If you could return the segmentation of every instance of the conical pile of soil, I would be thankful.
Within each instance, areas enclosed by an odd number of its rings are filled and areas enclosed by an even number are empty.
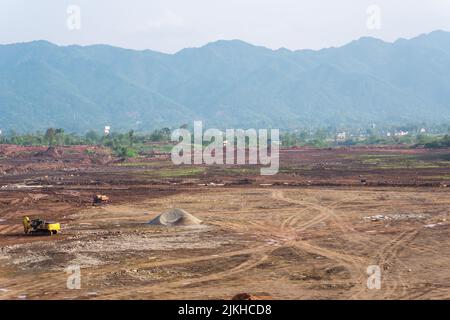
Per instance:
[[[159,215],[148,223],[151,225],[172,226],[183,226],[198,225],[202,223],[202,221],[184,210],[175,208],[164,212]]]

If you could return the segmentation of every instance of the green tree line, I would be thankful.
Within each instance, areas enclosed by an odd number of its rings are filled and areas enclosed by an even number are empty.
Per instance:
[[[34,133],[20,134],[12,131],[5,135],[0,135],[0,144],[7,144],[23,146],[62,146],[83,145],[102,146],[111,148],[116,155],[127,157],[133,157],[137,155],[139,147],[150,142],[160,142],[162,143],[170,141],[171,130],[168,128],[159,129],[147,134],[137,134],[132,130],[125,133],[119,133],[113,132],[109,134],[101,134],[93,130],[87,132],[83,135],[72,133],[67,133],[61,128],[49,128],[44,132],[39,131]]]

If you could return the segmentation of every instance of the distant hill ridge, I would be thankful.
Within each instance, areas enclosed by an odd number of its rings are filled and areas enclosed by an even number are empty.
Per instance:
[[[0,130],[33,131],[53,127],[61,127],[69,131],[82,132],[91,129],[100,129],[105,125],[111,125],[114,130],[140,129],[147,130],[186,123],[192,124],[193,120],[204,120],[208,127],[267,127],[294,128],[308,126],[334,126],[365,125],[372,122],[379,123],[400,124],[419,121],[440,122],[450,118],[450,32],[437,31],[408,40],[402,39],[389,43],[373,38],[365,37],[338,48],[293,51],[286,49],[273,50],[236,40],[213,42],[199,48],[184,49],[175,54],[166,54],[148,50],[138,51],[103,45],[81,46],[58,46],[46,41],[0,45]]]

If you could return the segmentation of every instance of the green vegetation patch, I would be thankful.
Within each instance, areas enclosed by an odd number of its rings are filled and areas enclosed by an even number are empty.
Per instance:
[[[429,176],[421,176],[421,179],[424,180],[450,180],[450,175],[433,175]]]
[[[258,174],[260,171],[260,167],[256,166],[248,166],[246,167],[214,167],[214,169],[213,169],[215,173],[217,172],[224,175],[237,175],[254,174]]]
[[[149,162],[125,162],[116,164],[116,166],[123,167],[159,167],[167,165],[172,164],[171,162],[163,161],[153,161]]]
[[[173,178],[191,176],[195,176],[203,173],[206,172],[206,168],[202,167],[180,167],[178,168],[168,169],[148,170],[140,172],[138,173],[141,174],[146,175],[157,178],[157,177],[162,178]]]
[[[163,145],[139,145],[138,148],[140,152],[150,152],[154,151],[158,152],[169,153],[171,152],[174,146],[175,145],[170,144],[167,144]]]

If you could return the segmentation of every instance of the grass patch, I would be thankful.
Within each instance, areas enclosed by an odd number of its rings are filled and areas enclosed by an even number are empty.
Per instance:
[[[410,155],[388,154],[374,155],[359,155],[357,158],[365,165],[372,166],[378,169],[417,169],[438,168],[450,166],[448,162],[442,161],[427,161],[421,160],[418,155]]]
[[[384,170],[384,169],[388,170],[393,169],[428,169],[439,168],[439,166],[431,165],[424,165],[420,166],[418,165],[414,166],[400,165],[381,165],[376,167],[378,169]]]
[[[155,151],[159,152],[170,153],[172,150],[174,146],[175,145],[169,144],[165,145],[141,145],[137,146],[138,150],[141,152],[150,152]]]
[[[409,154],[357,154],[353,155],[343,155],[342,158],[350,160],[358,161],[363,165],[371,169],[422,169],[445,168],[450,167],[450,156],[445,154],[437,155]]]
[[[252,174],[259,173],[260,168],[255,166],[252,166],[250,167],[225,168],[214,168],[217,170],[214,170],[223,174],[230,175]]]
[[[128,162],[120,163],[116,164],[116,166],[123,167],[158,167],[170,164],[170,162],[164,161],[154,161],[150,162]]]
[[[206,172],[206,168],[200,167],[184,167],[182,168],[167,169],[155,170],[148,170],[140,172],[139,174],[142,174],[147,175],[152,177],[167,178],[173,178],[191,176],[195,176],[203,173]]]
[[[284,173],[288,174],[293,173],[297,173],[303,171],[311,171],[314,167],[314,165],[304,165],[300,167],[299,166],[287,167],[281,167],[278,172],[280,173]]]
[[[381,163],[374,166],[378,169],[428,169],[437,168],[448,167],[449,165],[450,164],[446,164],[442,165],[438,163],[429,163],[418,161],[406,161],[408,162],[387,163]]]
[[[429,179],[430,180],[450,180],[450,175],[435,175],[431,176],[421,176],[421,179],[425,180]]]

